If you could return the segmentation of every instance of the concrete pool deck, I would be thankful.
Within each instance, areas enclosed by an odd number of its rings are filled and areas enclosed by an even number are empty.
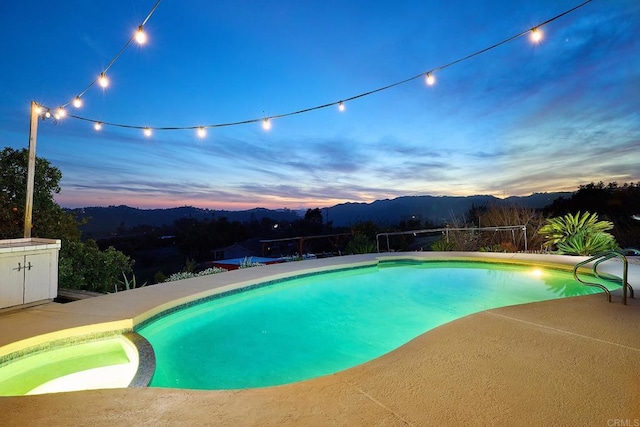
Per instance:
[[[0,397],[0,424],[4,426],[43,425],[54,426],[101,425],[389,425],[576,425],[629,426],[640,425],[640,264],[629,264],[629,279],[638,296],[622,306],[618,290],[610,304],[599,294],[494,309],[470,315],[427,332],[394,351],[355,368],[308,381],[276,387],[230,391],[203,391],[148,388],[111,389],[16,397]],[[259,267],[166,284],[64,304],[51,303],[25,309],[0,312],[0,356],[46,339],[105,330],[126,328],[179,301],[185,301],[212,293],[212,289],[244,286],[266,276],[277,277],[327,269],[350,260],[364,264],[390,256],[432,259],[442,256],[466,259],[492,257],[507,262],[530,262],[571,266],[585,258],[519,254],[423,253],[397,253],[332,258]],[[601,265],[601,271],[621,275],[621,262],[612,260]]]

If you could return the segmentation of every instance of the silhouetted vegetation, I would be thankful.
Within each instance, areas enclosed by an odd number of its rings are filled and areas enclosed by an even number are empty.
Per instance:
[[[63,287],[89,290],[101,292],[112,292],[125,286],[122,281],[123,275],[131,272],[133,261],[127,256],[111,247],[101,251],[93,240],[81,241],[80,223],[70,214],[61,208],[54,200],[54,195],[60,192],[61,171],[42,158],[36,158],[35,179],[33,201],[33,227],[31,231],[31,237],[56,238],[62,241],[59,257],[59,286]],[[7,147],[0,151],[0,239],[19,238],[24,235],[23,222],[25,209],[28,154],[26,149],[16,150]]]
[[[54,195],[60,192],[61,171],[49,163],[46,159],[36,158],[32,211],[33,221],[31,233],[32,237],[50,237],[54,235],[59,239],[76,241],[80,238],[79,225],[73,216],[65,212],[54,200]],[[17,150],[7,147],[0,151],[0,239],[18,238],[23,236],[26,194],[28,150],[24,149]]]
[[[640,247],[640,221],[633,219],[633,215],[640,215],[640,183],[620,184],[614,182],[607,184],[600,182],[580,186],[577,192],[567,198],[558,198],[543,211],[549,216],[561,216],[569,213],[588,212],[597,213],[599,218],[614,223],[611,232],[621,247]]]
[[[381,227],[372,220],[357,221],[348,227],[334,227],[332,222],[326,222],[323,208],[307,209],[303,218],[293,220],[283,219],[277,220],[266,217],[244,221],[230,221],[224,216],[216,217],[212,211],[206,218],[181,218],[170,225],[161,227],[139,226],[128,229],[122,223],[115,235],[97,241],[103,250],[112,245],[137,261],[134,270],[140,282],[156,283],[177,272],[194,272],[208,267],[207,263],[223,255],[222,249],[236,245],[244,246],[251,255],[260,256],[266,248],[266,255],[274,257],[300,255],[300,241],[295,237],[348,234],[344,237],[306,239],[303,243],[303,252],[331,255],[372,252],[376,251],[376,233],[430,229],[446,226],[413,216],[403,219],[395,226]],[[612,231],[618,242],[625,242],[627,246],[638,246],[638,228],[640,222],[631,218],[632,212],[640,211],[640,191],[637,184],[616,185],[599,183],[582,186],[572,197],[558,198],[545,209],[499,204],[473,204],[464,216],[448,219],[448,227],[489,227],[523,225],[527,227],[526,237],[529,250],[541,250],[544,239],[538,232],[549,217],[562,215],[565,210],[599,212],[600,218],[612,221],[615,225]],[[401,251],[418,250],[432,250],[457,250],[513,252],[524,249],[522,232],[475,233],[463,232],[450,232],[448,242],[436,243],[442,235],[407,235],[390,236],[390,248]],[[261,240],[275,240],[265,248],[260,244]]]

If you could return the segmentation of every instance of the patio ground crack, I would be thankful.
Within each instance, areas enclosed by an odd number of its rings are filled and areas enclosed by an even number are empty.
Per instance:
[[[575,336],[590,340],[596,341],[602,343],[612,345],[637,352],[640,352],[640,348],[632,347],[622,344],[617,343],[610,341],[604,340],[586,335],[584,335],[557,328],[536,323],[493,312],[486,312],[488,314],[519,322],[534,326],[545,329],[551,330],[557,332]]]
[[[383,403],[372,396],[365,391],[359,386],[355,383],[351,381],[347,381],[347,385],[348,384],[358,390],[359,393],[363,395],[378,406],[391,413],[397,418],[407,425],[410,426],[415,427],[416,425],[410,421],[406,419],[398,413],[392,409],[387,406]]]

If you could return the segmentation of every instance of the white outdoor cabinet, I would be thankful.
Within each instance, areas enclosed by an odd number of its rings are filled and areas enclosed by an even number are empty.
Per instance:
[[[0,309],[45,300],[52,300],[57,297],[58,283],[58,257],[61,244],[60,240],[32,238],[0,240]]]

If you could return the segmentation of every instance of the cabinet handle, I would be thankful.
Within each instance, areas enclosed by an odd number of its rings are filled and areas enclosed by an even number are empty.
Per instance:
[[[18,268],[14,268],[13,270],[17,270],[18,272],[24,269],[25,270],[29,270],[33,267],[35,267],[30,263],[32,262],[29,262],[23,266],[22,267],[22,263],[19,262],[18,264]]]

